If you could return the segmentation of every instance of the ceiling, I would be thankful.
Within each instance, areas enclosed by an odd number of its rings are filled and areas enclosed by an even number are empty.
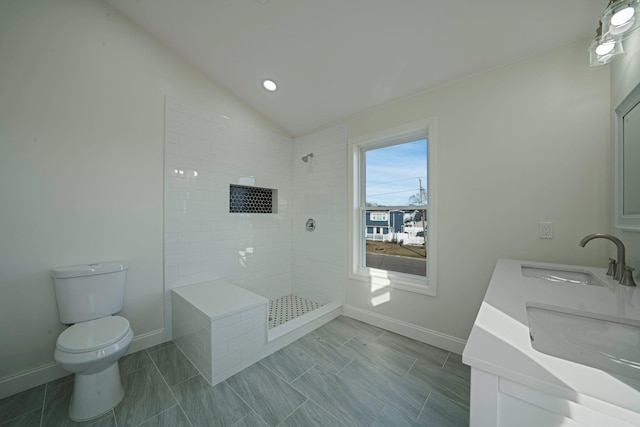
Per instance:
[[[179,0],[106,0],[128,17],[292,135],[299,136],[363,110],[477,74],[594,35],[598,22],[607,4],[607,0]],[[264,78],[274,79],[280,87],[276,92],[266,92],[260,84]],[[585,67],[588,63],[588,54],[585,48]]]

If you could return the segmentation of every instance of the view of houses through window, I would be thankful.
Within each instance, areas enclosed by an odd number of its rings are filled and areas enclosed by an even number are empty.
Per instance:
[[[362,210],[366,254],[364,258],[365,267],[380,269],[422,276],[426,276],[426,243],[425,239],[428,219],[427,214],[427,139],[422,139],[414,141],[364,150],[365,175],[364,206]]]

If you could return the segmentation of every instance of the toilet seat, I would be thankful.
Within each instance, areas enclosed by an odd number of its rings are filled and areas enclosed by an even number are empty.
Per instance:
[[[76,324],[65,330],[58,338],[56,345],[58,349],[68,353],[82,353],[89,352],[106,347],[120,340],[130,332],[130,326],[129,322],[126,318],[119,316],[108,316],[101,318]]]

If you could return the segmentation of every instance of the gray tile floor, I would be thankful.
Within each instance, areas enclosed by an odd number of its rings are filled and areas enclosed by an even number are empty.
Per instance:
[[[126,396],[117,407],[99,419],[83,425],[100,427],[115,426],[305,426],[373,426],[377,427],[430,426],[439,427],[468,426],[470,374],[468,367],[462,364],[460,356],[346,317],[338,317],[329,323],[214,387],[209,386],[171,341],[121,358],[120,368]],[[10,397],[0,400],[0,426],[78,426],[67,418],[67,410],[72,390],[71,377],[66,377]]]

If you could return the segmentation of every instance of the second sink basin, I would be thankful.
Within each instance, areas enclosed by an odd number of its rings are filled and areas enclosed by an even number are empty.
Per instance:
[[[590,273],[586,271],[570,270],[536,267],[523,265],[521,267],[523,277],[528,277],[542,279],[550,282],[563,283],[569,283],[585,285],[600,286],[606,286],[605,284]]]
[[[528,302],[526,306],[531,342],[534,349],[546,354],[593,367],[612,373],[640,380],[640,321],[603,315],[543,304]]]

